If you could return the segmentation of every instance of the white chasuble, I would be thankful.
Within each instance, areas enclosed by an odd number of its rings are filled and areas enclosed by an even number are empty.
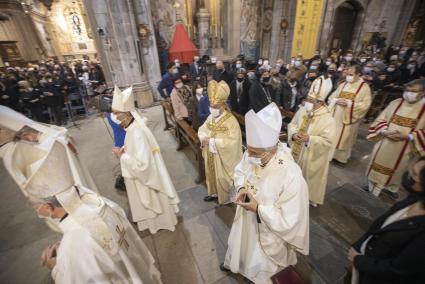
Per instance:
[[[357,139],[358,129],[362,119],[366,114],[372,102],[372,97],[370,88],[366,82],[360,78],[357,82],[353,83],[342,82],[329,98],[329,101],[332,106],[333,111],[332,112],[336,122],[336,147],[334,157],[338,162],[346,163],[351,155],[351,150]],[[342,106],[335,104],[337,99],[345,99],[347,106]]]
[[[92,235],[78,220],[84,220],[85,226],[90,226],[91,220],[88,220],[92,210],[86,211],[83,206],[60,222],[59,226],[63,232],[63,237],[58,248],[57,253],[56,264],[52,271],[52,276],[56,284],[95,283],[106,283],[151,284],[161,283],[160,273],[154,265],[154,259],[146,246],[126,218],[117,214],[109,208],[104,208],[96,215],[105,220],[107,227],[112,234],[112,238],[103,244],[99,243]],[[100,239],[104,238],[96,236]]]
[[[242,161],[236,166],[234,178],[236,189],[243,187],[253,193],[258,203],[258,216],[261,222],[259,224],[256,214],[238,206],[229,237],[228,242],[228,248],[225,260],[225,266],[235,273],[239,273],[256,283],[271,283],[270,277],[282,269],[297,262],[296,251],[306,255],[309,250],[309,210],[308,189],[300,168],[293,160],[289,150],[285,145],[279,143],[278,151],[265,167],[252,166],[248,161],[248,153],[244,154]]]
[[[333,155],[335,138],[335,122],[330,112],[326,106],[323,106],[309,114],[304,108],[300,108],[295,115],[288,127],[288,141],[291,146],[292,156],[301,168],[309,188],[309,197],[312,202],[319,204],[323,204],[326,189],[329,165],[329,162]],[[292,136],[297,133],[309,134],[309,141],[305,143],[293,141]]]
[[[133,221],[136,222],[140,231],[147,229],[152,233],[156,233],[158,230],[163,229],[174,231],[177,220],[176,214],[179,210],[177,205],[180,201],[178,197],[162,157],[159,146],[150,130],[145,124],[142,118],[136,113],[132,115],[136,118],[133,122],[126,130],[126,135],[124,145],[125,153],[122,155],[120,160],[123,178],[124,176]]]
[[[208,195],[217,195],[219,204],[225,203],[229,201],[229,192],[233,184],[233,175],[235,166],[242,160],[242,138],[239,124],[234,116],[230,112],[226,111],[216,120],[210,115],[202,126],[198,129],[198,136],[201,141],[206,138],[210,138],[210,145],[205,147],[202,152],[205,163],[205,167],[206,179],[208,191]]]
[[[376,142],[371,157],[370,163],[366,173],[369,181],[381,188],[388,188],[392,191],[397,191],[400,184],[402,175],[419,157],[425,155],[425,134],[424,130],[425,126],[425,98],[418,102],[411,104],[400,98],[391,102],[371,125],[367,139]],[[411,134],[412,140],[397,141],[393,141],[381,135],[382,131],[394,131],[396,130],[405,136]]]

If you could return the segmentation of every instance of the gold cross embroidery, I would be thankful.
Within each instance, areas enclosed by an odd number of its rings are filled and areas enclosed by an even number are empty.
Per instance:
[[[125,238],[126,231],[125,231],[123,227],[122,231],[117,224],[116,228],[117,233],[118,232],[120,238],[118,242],[118,243],[121,248],[124,244],[124,248],[125,247],[127,251],[129,247],[129,245],[126,239]]]

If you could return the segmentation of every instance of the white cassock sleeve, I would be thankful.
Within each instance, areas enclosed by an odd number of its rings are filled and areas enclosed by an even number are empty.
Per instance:
[[[247,151],[243,154],[242,160],[236,165],[236,166],[234,170],[234,186],[236,191],[237,191],[244,186],[250,175],[251,170],[252,166],[246,161],[248,156]]]
[[[147,184],[149,178],[149,174],[153,169],[152,165],[154,165],[152,150],[145,136],[142,132],[142,130],[137,130],[133,135],[129,135],[125,138],[131,141],[126,141],[126,145],[130,143],[129,147],[131,152],[126,152],[122,155],[120,160],[122,171],[124,177],[132,178],[136,178],[140,180],[143,184]]]
[[[286,176],[286,180],[283,186],[284,187],[278,199],[275,203],[268,205],[259,204],[258,209],[258,214],[263,224],[267,227],[267,230],[283,239],[302,253],[307,254],[309,247],[309,218],[309,213],[308,190],[307,185],[298,166],[297,167],[294,163],[287,172],[292,174]]]

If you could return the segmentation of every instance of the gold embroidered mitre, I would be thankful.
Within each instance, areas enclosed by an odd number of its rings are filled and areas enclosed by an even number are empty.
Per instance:
[[[222,81],[218,82],[214,80],[213,80],[209,82],[208,87],[208,94],[210,105],[213,105],[222,103],[226,103],[229,95],[230,93],[230,89],[226,82],[222,80]]]

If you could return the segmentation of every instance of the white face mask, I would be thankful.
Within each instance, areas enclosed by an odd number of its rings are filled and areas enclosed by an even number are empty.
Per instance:
[[[360,61],[361,62],[363,63],[366,62],[366,58],[361,58]]]
[[[111,113],[110,117],[113,122],[119,125],[121,123],[118,119],[116,115],[113,113]]]
[[[262,159],[260,158],[248,156],[248,163],[252,164],[250,165],[258,166],[262,165]]]
[[[348,83],[352,83],[354,80],[354,76],[352,75],[348,75],[346,76],[346,80]]]
[[[291,60],[291,65],[294,65],[295,64],[295,60]]]
[[[326,65],[329,66],[333,63],[330,61],[326,61]]]
[[[406,68],[411,69],[415,69],[416,65],[414,64],[410,64],[406,66],[408,67]]]
[[[220,116],[220,109],[218,109],[210,107],[209,109],[211,114],[213,117],[214,118],[216,118]]]
[[[299,61],[295,61],[295,66],[297,67],[301,66],[301,62]]]
[[[415,102],[417,99],[418,93],[409,91],[404,91],[403,96],[404,99],[408,102]]]
[[[178,72],[179,71],[175,68],[174,67],[171,71],[172,74],[177,74]]]
[[[316,70],[318,66],[316,65],[311,65],[310,68],[312,70]]]
[[[340,67],[336,70],[339,71],[343,71],[343,69],[344,68]]]
[[[241,68],[243,66],[239,63],[237,63],[236,66],[236,68]]]
[[[180,63],[179,62],[175,62],[175,66],[178,67],[180,67]]]
[[[304,106],[305,110],[309,113],[313,110],[314,104],[310,102],[306,102],[308,101],[304,102]]]
[[[267,60],[266,59],[263,63],[263,65],[267,65],[265,66],[269,65],[269,61]]]
[[[260,59],[258,62],[259,65],[262,65],[263,63],[262,59],[261,61]]]
[[[346,56],[345,59],[350,62],[353,58],[352,56]]]
[[[396,69],[391,67],[390,67],[388,68],[387,69],[388,72],[392,72]]]
[[[198,95],[202,95],[203,93],[203,88],[197,88],[196,91],[197,96]]]

